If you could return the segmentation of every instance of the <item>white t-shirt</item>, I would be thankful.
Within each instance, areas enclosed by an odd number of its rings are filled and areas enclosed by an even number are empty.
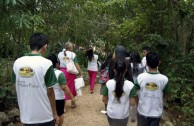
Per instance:
[[[120,104],[118,101],[116,97],[115,96],[115,92],[114,94],[116,83],[117,82],[113,79],[112,79],[108,81],[107,80],[106,86],[108,89],[108,100],[107,109],[107,113],[110,118],[119,119],[123,119],[129,116],[129,110],[130,106],[129,99],[130,94],[134,86],[135,85],[131,82],[127,80],[124,81],[124,84],[123,89],[124,93],[123,94],[121,98],[120,96]]]
[[[88,66],[87,70],[94,71],[98,71],[98,64],[97,66],[98,55],[94,54],[94,57],[92,61],[88,61]]]
[[[149,117],[159,117],[162,115],[163,107],[163,92],[166,87],[168,82],[168,78],[165,76],[159,73],[141,73],[137,78],[137,84],[140,88],[139,95],[139,103],[137,109],[140,114]]]
[[[55,69],[54,71],[58,81],[58,83],[56,83],[53,87],[55,95],[55,99],[57,100],[61,100],[65,99],[64,91],[62,90],[60,85],[63,84],[65,85],[66,84],[66,80],[62,71]],[[64,83],[59,83],[62,81]]]
[[[62,51],[58,54],[58,58],[60,62],[60,68],[66,68],[66,61],[64,60],[72,59],[70,60],[75,60],[73,59],[77,56],[76,55],[75,53],[70,51],[66,51],[66,58],[64,54],[65,49],[62,50],[64,51]]]
[[[53,120],[53,116],[51,107],[48,96],[47,95],[47,88],[52,86],[57,82],[52,65],[52,62],[37,54],[29,54],[27,55],[17,59],[14,64],[13,67],[14,74],[16,87],[17,97],[20,111],[20,115],[22,123],[29,124],[43,123],[48,122]]]
[[[144,72],[147,72],[149,69],[147,65],[145,64],[147,63],[146,56],[144,56],[142,60],[142,64],[144,67]]]

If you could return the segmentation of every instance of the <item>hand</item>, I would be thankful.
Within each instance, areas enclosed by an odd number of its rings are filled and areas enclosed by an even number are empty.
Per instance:
[[[55,124],[59,124],[60,119],[58,115],[55,115],[54,118]]]
[[[80,78],[83,78],[83,76],[84,75],[80,74]]]

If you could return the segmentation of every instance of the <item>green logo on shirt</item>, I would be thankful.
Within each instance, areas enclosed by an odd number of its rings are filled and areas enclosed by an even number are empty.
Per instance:
[[[32,77],[35,73],[33,69],[29,67],[22,67],[21,69],[20,67],[19,74],[21,77]]]
[[[155,83],[151,82],[149,83],[147,83],[145,87],[147,90],[154,91],[158,89],[158,87]]]

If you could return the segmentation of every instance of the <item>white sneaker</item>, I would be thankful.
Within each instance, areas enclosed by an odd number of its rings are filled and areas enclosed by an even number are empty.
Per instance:
[[[99,111],[104,114],[106,114],[108,112],[104,110]]]

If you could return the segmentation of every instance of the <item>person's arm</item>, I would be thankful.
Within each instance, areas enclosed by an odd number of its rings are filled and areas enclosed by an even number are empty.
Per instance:
[[[81,77],[83,77],[83,75],[80,67],[78,63],[75,63],[75,65]]]
[[[78,63],[78,60],[76,56],[75,56],[74,60],[73,60],[76,67],[81,77],[83,77],[81,69]]]
[[[47,94],[51,105],[53,116],[57,124],[59,121],[59,119],[57,118],[59,118],[57,114],[55,100],[55,96],[54,91],[52,87],[48,88],[47,89]]]
[[[168,99],[168,98],[170,94],[170,87],[169,83],[167,83],[163,91],[164,93],[164,99]]]
[[[63,73],[60,73],[58,77],[58,82],[61,88],[65,93],[67,95],[71,98],[72,106],[75,106],[75,98],[74,97],[70,91],[67,85],[66,84],[66,79]]]
[[[45,75],[45,82],[47,89],[47,95],[49,99],[50,104],[52,109],[53,116],[57,124],[58,122],[59,124],[59,118],[57,114],[56,108],[55,97],[54,91],[52,86],[57,83],[57,81],[54,71],[53,66],[50,66],[50,67],[47,71]]]
[[[135,105],[136,101],[135,96],[136,98],[136,90],[134,85],[132,89],[131,89],[129,97],[130,105],[133,106]]]
[[[136,102],[135,97],[132,97],[128,100],[130,100],[130,106],[134,106]]]
[[[75,102],[75,98],[74,97],[70,91],[67,85],[61,85],[62,90],[64,91],[66,95],[68,95],[71,99],[72,102]]]
[[[103,97],[102,96],[102,100],[106,105],[108,102],[108,89],[106,85],[105,85],[102,93]]]

